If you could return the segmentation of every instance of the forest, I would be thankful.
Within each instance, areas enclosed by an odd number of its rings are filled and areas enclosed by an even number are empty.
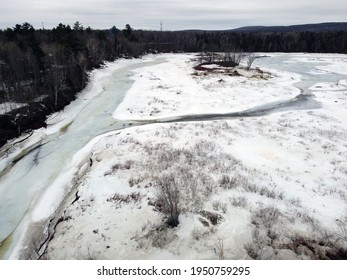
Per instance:
[[[63,108],[76,98],[76,94],[84,88],[88,81],[88,71],[102,66],[105,61],[112,61],[118,58],[138,58],[145,54],[167,52],[239,52],[247,53],[262,52],[303,52],[326,53],[347,53],[347,31],[297,32],[249,32],[215,31],[157,31],[135,30],[128,24],[121,30],[114,26],[107,30],[95,30],[89,27],[85,28],[78,20],[72,27],[61,23],[53,29],[36,29],[29,23],[18,24],[11,28],[0,31],[0,146],[5,144],[7,140],[18,136],[26,131],[45,126],[46,116]]]

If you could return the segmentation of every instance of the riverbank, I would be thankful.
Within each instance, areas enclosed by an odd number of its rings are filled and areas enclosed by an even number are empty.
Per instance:
[[[84,91],[80,93],[78,98],[62,111],[50,116],[47,122],[49,127],[36,130],[32,133],[10,142],[1,149],[0,158],[0,224],[0,243],[6,240],[0,249],[1,258],[17,259],[23,254],[22,250],[33,245],[25,243],[31,237],[27,235],[30,225],[43,223],[42,232],[52,216],[72,187],[72,183],[78,173],[85,160],[89,160],[89,150],[84,150],[98,135],[126,127],[127,123],[119,123],[112,118],[112,114],[123,98],[126,92],[132,83],[130,76],[132,69],[161,62],[161,58],[156,56],[148,56],[141,60],[121,60],[108,64],[105,68],[94,71],[91,75],[91,83]]]
[[[346,146],[347,126],[345,122],[347,101],[346,80],[332,81],[347,69],[347,57],[342,55],[296,54],[271,54],[272,66],[287,67],[287,71],[265,68],[266,61],[257,63],[261,70],[269,74],[260,78],[253,75],[228,75],[225,70],[210,73],[193,71],[194,55],[165,55],[167,61],[157,65],[135,69],[134,81],[125,98],[112,115],[118,120],[139,122],[190,114],[235,112],[280,100],[286,100],[296,96],[302,91],[311,93],[322,106],[318,109],[280,111],[264,116],[214,121],[154,124],[124,129],[99,138],[90,148],[90,167],[80,179],[76,189],[76,200],[64,205],[62,214],[44,258],[53,259],[302,259],[345,258],[346,245],[340,235],[346,222],[347,183]],[[167,214],[158,200],[158,186],[164,182],[178,186],[179,225],[173,228],[166,225]],[[308,71],[300,74],[293,72],[298,63]],[[300,84],[304,89],[294,87],[301,80]],[[315,77],[309,85],[310,75]]]

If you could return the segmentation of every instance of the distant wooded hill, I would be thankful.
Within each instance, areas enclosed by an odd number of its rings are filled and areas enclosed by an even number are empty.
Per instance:
[[[345,22],[329,22],[329,23],[307,24],[300,25],[280,26],[253,26],[243,27],[231,30],[233,32],[328,32],[347,31],[347,23]]]
[[[347,31],[347,22],[326,22],[328,23],[306,24],[297,25],[281,26],[247,26],[233,29],[221,30],[216,30],[212,32],[258,32],[262,33],[281,32],[283,33],[288,32],[330,32]],[[201,33],[205,30],[186,30],[184,31],[191,32]]]

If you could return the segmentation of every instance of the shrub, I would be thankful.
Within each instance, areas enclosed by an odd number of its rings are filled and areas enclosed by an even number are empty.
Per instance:
[[[338,238],[342,240],[347,243],[347,216],[346,216],[341,219],[337,219],[336,221],[338,228]]]
[[[247,253],[251,258],[256,260],[269,259],[271,255],[271,251],[268,242],[268,238],[264,235],[261,233],[259,229],[255,229],[252,234],[252,242],[246,244],[244,247]]]
[[[77,251],[74,256],[74,259],[79,260],[97,260],[98,258],[98,254],[95,252],[90,250],[90,247],[88,247],[86,251]]]
[[[135,203],[140,201],[141,200],[143,196],[138,192],[135,192],[125,195],[120,194],[116,193],[111,197],[110,196],[107,200],[107,202],[114,202],[119,204],[123,203],[128,204],[131,202],[135,202]]]
[[[254,61],[257,57],[256,54],[252,53],[249,53],[248,55],[247,53],[246,60],[247,65],[246,69],[249,70],[251,67]]]
[[[220,201],[213,201],[212,204],[213,209],[216,211],[220,211],[225,214],[227,212],[227,208],[228,208],[227,204]]]
[[[167,215],[167,219],[166,223],[172,227],[176,227],[179,223],[179,216],[181,211],[180,208],[180,195],[178,187],[179,185],[173,173],[168,175],[164,175],[161,177],[156,179],[156,197],[161,206],[161,211]]]
[[[236,207],[245,208],[246,208],[248,203],[247,204],[247,199],[243,197],[233,197],[229,199],[232,206]]]
[[[148,248],[152,246],[158,248],[164,248],[168,244],[172,242],[177,236],[174,231],[168,229],[165,225],[161,224],[157,224],[150,221],[148,221],[141,227],[141,231],[139,229],[131,239],[136,241],[138,243],[137,248],[144,249]]]
[[[271,228],[272,225],[276,223],[277,220],[281,214],[279,210],[277,208],[273,207],[267,207],[259,210],[252,216],[252,224],[256,225],[257,226],[263,226],[266,228]]]
[[[222,221],[224,220],[224,219],[223,215],[219,214],[220,213],[204,210],[203,210],[199,212],[199,214],[208,220],[213,224],[211,225],[216,225]]]
[[[236,187],[237,185],[236,179],[234,178],[230,178],[230,176],[224,174],[220,180],[219,179],[219,184],[221,188],[226,189],[232,189]]]
[[[224,250],[224,244],[223,239],[219,238],[218,237],[218,241],[216,245],[217,249],[216,252],[218,255],[219,260],[223,260],[225,259]]]

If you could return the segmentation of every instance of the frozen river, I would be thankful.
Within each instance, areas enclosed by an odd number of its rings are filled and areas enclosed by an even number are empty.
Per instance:
[[[83,152],[83,148],[94,138],[107,132],[121,129],[129,124],[122,122],[117,122],[111,115],[122,101],[126,92],[132,86],[131,70],[148,65],[160,63],[165,60],[160,56],[142,61],[132,61],[120,67],[110,67],[100,70],[104,74],[92,81],[101,85],[102,91],[78,109],[68,126],[57,133],[49,134],[44,138],[38,140],[35,148],[17,161],[0,177],[0,240],[2,244],[0,248],[0,259],[18,258],[20,246],[30,224],[48,220],[52,214],[71,187],[71,182],[78,170],[87,164],[89,159]],[[320,82],[335,82],[345,78],[345,76],[317,69],[329,64],[325,61],[319,62],[303,61],[299,62],[295,60],[295,55],[285,54],[277,54],[272,56],[260,58],[255,63],[260,67],[272,68],[294,73],[301,75],[301,81],[296,85],[305,96],[311,93],[310,88]],[[213,116],[199,116],[196,120],[208,119]],[[188,116],[176,118],[180,121],[184,120]],[[264,108],[269,108],[269,104],[264,104]],[[287,109],[295,110],[295,105]],[[312,102],[317,107],[313,97]],[[190,120],[195,119],[189,116]]]
[[[0,254],[1,258],[9,258],[16,245],[17,241],[21,239],[28,225],[33,220],[49,217],[53,207],[49,206],[44,210],[45,205],[49,204],[49,199],[54,199],[61,188],[61,184],[68,184],[63,189],[68,189],[69,179],[68,173],[73,171],[71,164],[74,155],[95,137],[106,132],[122,128],[124,124],[118,123],[112,118],[112,114],[123,99],[124,95],[133,82],[129,77],[132,70],[136,68],[162,62],[161,58],[145,62],[137,61],[115,70],[110,67],[101,71],[106,72],[93,82],[101,84],[103,90],[80,110],[67,129],[49,136],[38,142],[39,146],[15,163],[0,179],[0,242],[6,241],[6,253],[3,247]],[[37,216],[34,211],[37,206],[36,212],[45,211]],[[48,192],[54,193],[53,198]],[[51,201],[54,205],[58,201]]]

